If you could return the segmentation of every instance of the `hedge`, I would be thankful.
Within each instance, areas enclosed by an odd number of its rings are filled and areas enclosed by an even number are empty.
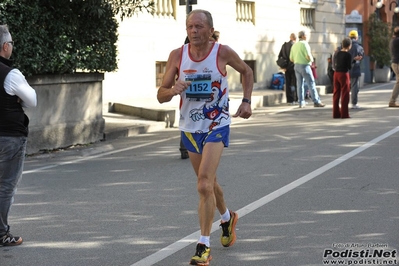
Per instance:
[[[80,71],[97,72],[109,72],[117,69],[117,52],[116,45],[118,24],[116,20],[110,2],[103,0],[2,0],[0,4],[0,24],[7,24],[14,41],[14,50],[11,58],[14,62],[14,66],[20,69],[25,76],[41,74],[59,74],[72,73]]]

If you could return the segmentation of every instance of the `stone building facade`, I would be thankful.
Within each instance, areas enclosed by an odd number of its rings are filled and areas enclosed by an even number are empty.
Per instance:
[[[376,68],[370,63],[369,38],[367,28],[367,23],[370,15],[375,13],[380,20],[393,27],[399,25],[399,0],[346,0],[346,12],[345,23],[346,33],[353,29],[357,30],[359,33],[359,40],[365,50],[365,57],[362,61],[362,71],[364,74],[364,81],[368,83],[373,82],[373,75],[371,69]],[[390,49],[387,46],[386,49]]]
[[[220,38],[219,42],[230,46],[253,68],[255,81],[254,89],[267,89],[270,85],[272,74],[280,71],[275,62],[283,42],[288,41],[291,33],[297,33],[301,30],[307,30],[312,51],[316,61],[318,78],[316,82],[321,85],[330,83],[327,74],[327,59],[337,46],[345,34],[345,16],[346,12],[344,0],[254,0],[250,1],[240,0],[197,0],[191,9],[206,9],[212,13],[214,21],[214,28],[220,32]],[[159,106],[156,100],[156,93],[161,80],[170,51],[182,45],[186,36],[185,26],[186,10],[186,5],[179,5],[182,0],[156,0],[156,6],[154,15],[143,13],[120,22],[118,47],[119,55],[118,71],[111,73],[106,73],[103,85],[103,103],[116,102],[136,106],[154,107]],[[240,77],[234,70],[229,69],[229,82],[231,90],[241,90]],[[169,104],[176,106],[177,98]]]

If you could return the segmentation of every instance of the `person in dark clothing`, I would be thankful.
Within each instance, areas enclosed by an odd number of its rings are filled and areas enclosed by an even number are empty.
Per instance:
[[[361,75],[361,70],[360,63],[364,56],[364,50],[362,46],[358,42],[358,33],[355,29],[349,32],[349,38],[351,39],[352,43],[351,49],[349,51],[352,57],[352,64],[353,62],[352,69],[349,71],[350,79],[351,97],[352,109],[357,109],[361,107],[358,104],[358,96],[360,84],[359,78]],[[336,56],[338,52],[343,48],[340,45],[335,52],[333,58],[333,70],[335,70],[336,62]]]
[[[328,59],[327,58],[328,65],[327,70],[327,74],[331,83],[332,86],[333,84],[334,70],[332,64],[332,57],[331,53]]]
[[[290,61],[289,57],[292,45],[296,42],[296,35],[293,33],[291,33],[289,42],[285,42],[282,46],[280,52],[278,56],[283,58],[288,62],[288,66],[285,70],[285,82],[286,86],[285,87],[286,97],[287,103],[293,105],[298,101],[296,85],[296,79],[294,67],[294,63]]]
[[[349,71],[352,67],[352,59],[351,55],[348,51],[350,50],[352,42],[350,38],[345,38],[342,42],[342,47],[341,51],[337,52],[335,60],[335,69],[334,78],[333,85],[334,83],[333,98],[333,118],[350,118],[348,109],[350,89],[350,80]],[[339,104],[341,103],[341,109]]]
[[[389,103],[388,107],[399,107],[399,104],[395,103],[399,95],[399,28],[398,26],[394,28],[394,37],[391,41],[390,43],[391,61],[392,59],[391,67],[393,70],[395,74],[396,82],[393,88],[392,94]]]
[[[362,46],[358,43],[358,32],[355,30],[353,30],[349,32],[349,37],[352,41],[352,46],[349,52],[352,56],[353,64],[352,68],[349,73],[350,77],[351,91],[351,97],[352,109],[357,109],[361,107],[358,104],[358,96],[360,84],[359,78],[361,75],[361,70],[360,63],[363,58],[364,54],[364,50]]]
[[[18,184],[22,176],[27,140],[29,119],[25,114],[23,108],[36,106],[37,102],[35,90],[29,85],[21,72],[17,69],[11,67],[12,63],[10,59],[14,46],[14,42],[8,29],[7,25],[0,25],[0,123],[0,245],[5,246],[13,246],[22,244],[22,237],[14,236],[10,233],[10,227],[8,223],[8,216]]]

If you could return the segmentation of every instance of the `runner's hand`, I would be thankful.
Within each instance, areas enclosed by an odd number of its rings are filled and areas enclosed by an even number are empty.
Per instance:
[[[242,102],[237,111],[235,115],[232,116],[235,117],[240,117],[246,119],[248,119],[252,114],[252,112],[251,107],[249,103]]]
[[[173,96],[179,95],[188,88],[189,85],[190,87],[191,82],[189,82],[178,80],[175,84],[171,89],[171,94],[172,92]]]

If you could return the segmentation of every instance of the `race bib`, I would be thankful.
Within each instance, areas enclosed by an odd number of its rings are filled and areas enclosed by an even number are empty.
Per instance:
[[[190,81],[191,85],[186,89],[186,97],[190,99],[191,100],[195,100],[199,101],[209,99],[211,95],[212,90],[211,85],[211,74],[191,74],[185,76],[185,81]]]

